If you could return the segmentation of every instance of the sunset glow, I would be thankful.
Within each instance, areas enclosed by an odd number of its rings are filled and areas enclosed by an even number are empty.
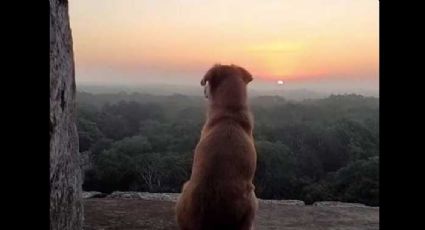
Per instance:
[[[356,87],[371,86],[378,88],[379,73],[378,68],[378,8],[379,2],[375,0],[279,0],[258,1],[248,0],[229,1],[181,0],[158,1],[114,0],[103,1],[97,0],[74,0],[69,2],[70,7],[71,27],[73,33],[77,83],[92,82],[113,82],[142,83],[151,78],[164,82],[197,82],[205,71],[215,63],[227,64],[232,63],[246,67],[258,80],[269,81],[276,86],[277,80],[284,80],[285,84],[318,81],[334,81],[347,86],[359,83]]]

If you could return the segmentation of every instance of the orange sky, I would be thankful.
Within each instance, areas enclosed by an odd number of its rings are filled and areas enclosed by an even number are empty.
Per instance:
[[[142,83],[150,81],[167,82],[197,82],[205,71],[215,63],[233,63],[245,67],[260,81],[283,79],[294,84],[325,82],[337,82],[336,86],[347,87],[351,86],[377,88],[379,76],[378,67],[379,61],[378,26],[379,4],[378,0],[245,0],[230,1],[184,0],[151,1],[133,0],[74,0],[69,2],[70,7],[71,27],[73,33],[77,83],[91,82],[104,83]]]

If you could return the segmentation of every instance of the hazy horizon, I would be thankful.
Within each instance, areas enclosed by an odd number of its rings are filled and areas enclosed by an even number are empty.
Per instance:
[[[201,77],[215,63],[236,64],[244,67],[254,75],[254,80],[248,87],[257,91],[302,89],[330,93],[379,92],[379,31],[378,26],[379,2],[367,0],[351,1],[346,0],[288,1],[205,1],[175,0],[150,2],[146,1],[112,0],[105,2],[97,0],[86,1],[74,0],[69,3],[74,45],[76,79],[77,85],[127,86],[167,85],[198,87]],[[284,80],[284,85],[278,85],[277,80]]]
[[[93,84],[79,83],[77,86],[77,91],[98,94],[112,94],[125,92],[129,94],[136,93],[154,95],[172,95],[177,94],[189,96],[203,96],[204,89],[199,85],[177,84],[156,83],[136,84],[110,84],[108,85],[103,83]],[[326,90],[303,88],[287,88],[277,85],[274,87],[252,87],[248,86],[248,94],[250,97],[265,96],[280,96],[289,99],[301,100],[306,99],[315,99],[328,97],[333,94],[335,95],[354,94],[370,97],[374,97],[379,98],[379,91],[362,89],[344,90]]]

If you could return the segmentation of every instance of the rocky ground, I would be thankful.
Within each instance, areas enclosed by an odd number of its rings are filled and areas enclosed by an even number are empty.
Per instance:
[[[175,222],[173,208],[178,194],[161,194],[116,192],[107,196],[99,193],[84,193],[84,213],[85,217],[84,230],[110,230],[115,229],[132,230],[153,229],[151,230],[168,229],[178,229]],[[260,207],[258,212],[255,227],[256,230],[276,229],[305,230],[320,230],[324,229],[341,230],[358,230],[379,229],[379,207],[369,207],[359,204],[354,204],[335,202],[319,202],[312,205],[306,205],[301,201],[270,201],[260,200]],[[102,198],[92,198],[95,197],[104,197]]]

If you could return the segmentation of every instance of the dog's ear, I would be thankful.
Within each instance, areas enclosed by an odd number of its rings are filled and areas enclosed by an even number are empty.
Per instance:
[[[207,82],[210,82],[211,84],[211,80],[217,73],[217,68],[221,65],[217,64],[215,65],[210,69],[207,72],[202,79],[200,83],[202,85],[200,86],[205,86]]]
[[[245,69],[241,67],[239,67],[239,68],[242,73],[242,78],[246,84],[247,84],[253,80],[253,78],[251,74]]]
[[[200,81],[201,86],[205,86],[208,81],[212,78],[212,72],[210,71],[208,71],[204,76],[201,81],[201,83]]]

